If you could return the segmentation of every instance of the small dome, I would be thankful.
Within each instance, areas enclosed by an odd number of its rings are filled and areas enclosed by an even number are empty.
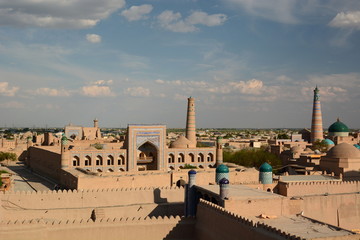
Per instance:
[[[329,133],[342,132],[349,132],[349,130],[347,126],[338,119],[337,120],[337,121],[330,126],[328,130]]]
[[[170,148],[190,148],[188,147],[192,144],[191,143],[186,137],[182,136],[179,137],[179,138],[170,144]]]
[[[309,148],[305,148],[305,150],[303,151],[308,152],[314,152]]]
[[[356,144],[354,144],[354,148],[355,147],[358,149],[360,149],[360,145]]]
[[[299,153],[303,152],[303,149],[299,146],[294,146],[291,148],[291,152],[294,153]]]
[[[64,134],[61,139],[61,143],[64,145],[67,145],[68,140],[66,136]]]
[[[326,139],[322,141],[327,145],[335,145],[333,141],[329,139]]]
[[[188,175],[192,175],[196,174],[196,171],[192,169],[193,170],[188,171]]]
[[[332,148],[328,151],[326,156],[330,158],[360,158],[360,150],[355,147],[347,143],[340,143]]]
[[[260,172],[272,172],[272,169],[271,165],[266,162],[262,164],[259,169]]]
[[[222,178],[219,182],[220,185],[227,184],[229,184],[229,180],[225,178]]]
[[[229,173],[229,168],[225,165],[224,164],[220,164],[216,169],[216,173]]]

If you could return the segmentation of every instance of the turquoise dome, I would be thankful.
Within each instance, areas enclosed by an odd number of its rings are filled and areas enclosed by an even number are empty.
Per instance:
[[[216,173],[229,173],[229,169],[226,165],[223,164],[219,165],[216,169]]]
[[[342,132],[349,132],[349,128],[343,123],[338,119],[337,120],[337,121],[330,126],[328,130],[329,133]]]
[[[358,149],[360,149],[360,145],[356,144],[353,145]]]
[[[265,162],[265,163],[262,164],[259,169],[260,172],[272,172],[272,168],[271,165]]]
[[[333,141],[329,139],[326,139],[322,141],[327,145],[335,145]]]
[[[61,139],[61,143],[64,145],[67,145],[68,140],[66,136],[64,134]]]

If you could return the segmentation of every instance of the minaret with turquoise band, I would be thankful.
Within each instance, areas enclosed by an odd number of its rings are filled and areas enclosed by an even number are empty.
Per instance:
[[[191,142],[191,146],[189,147],[193,148],[196,147],[197,143],[196,136],[196,126],[195,107],[195,99],[191,97],[189,98],[188,99],[187,113],[186,132],[186,138]]]
[[[311,142],[313,143],[318,140],[323,140],[323,129],[322,116],[320,100],[319,90],[317,86],[316,87],[314,90],[313,109],[312,115],[311,134]]]

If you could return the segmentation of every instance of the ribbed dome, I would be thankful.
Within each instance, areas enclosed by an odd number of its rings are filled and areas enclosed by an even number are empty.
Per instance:
[[[347,126],[338,119],[337,120],[337,121],[330,126],[328,130],[329,133],[342,132],[349,132],[349,130]]]
[[[186,137],[182,136],[179,137],[179,138],[170,144],[170,148],[190,148],[188,147],[192,144],[191,143]]]
[[[265,162],[265,163],[262,164],[259,169],[260,172],[272,172],[272,168],[271,165]]]
[[[326,156],[326,157],[333,158],[360,158],[360,150],[353,146],[347,143],[340,143],[329,150]]]
[[[225,165],[224,164],[220,164],[216,169],[216,173],[229,173],[229,168]]]

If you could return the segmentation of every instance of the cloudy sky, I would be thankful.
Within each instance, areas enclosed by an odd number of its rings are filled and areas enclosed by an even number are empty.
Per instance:
[[[275,127],[310,127],[313,89],[317,84],[320,89],[324,122],[324,127],[328,127],[339,116],[349,127],[360,128],[360,1],[355,0],[142,0],[0,0],[0,126],[26,126],[30,127],[63,126],[70,123],[87,126],[92,125],[93,118],[98,118],[102,127],[126,127],[128,123],[162,123],[170,127],[185,127],[186,97],[193,96],[196,100],[198,127],[268,128]]]

